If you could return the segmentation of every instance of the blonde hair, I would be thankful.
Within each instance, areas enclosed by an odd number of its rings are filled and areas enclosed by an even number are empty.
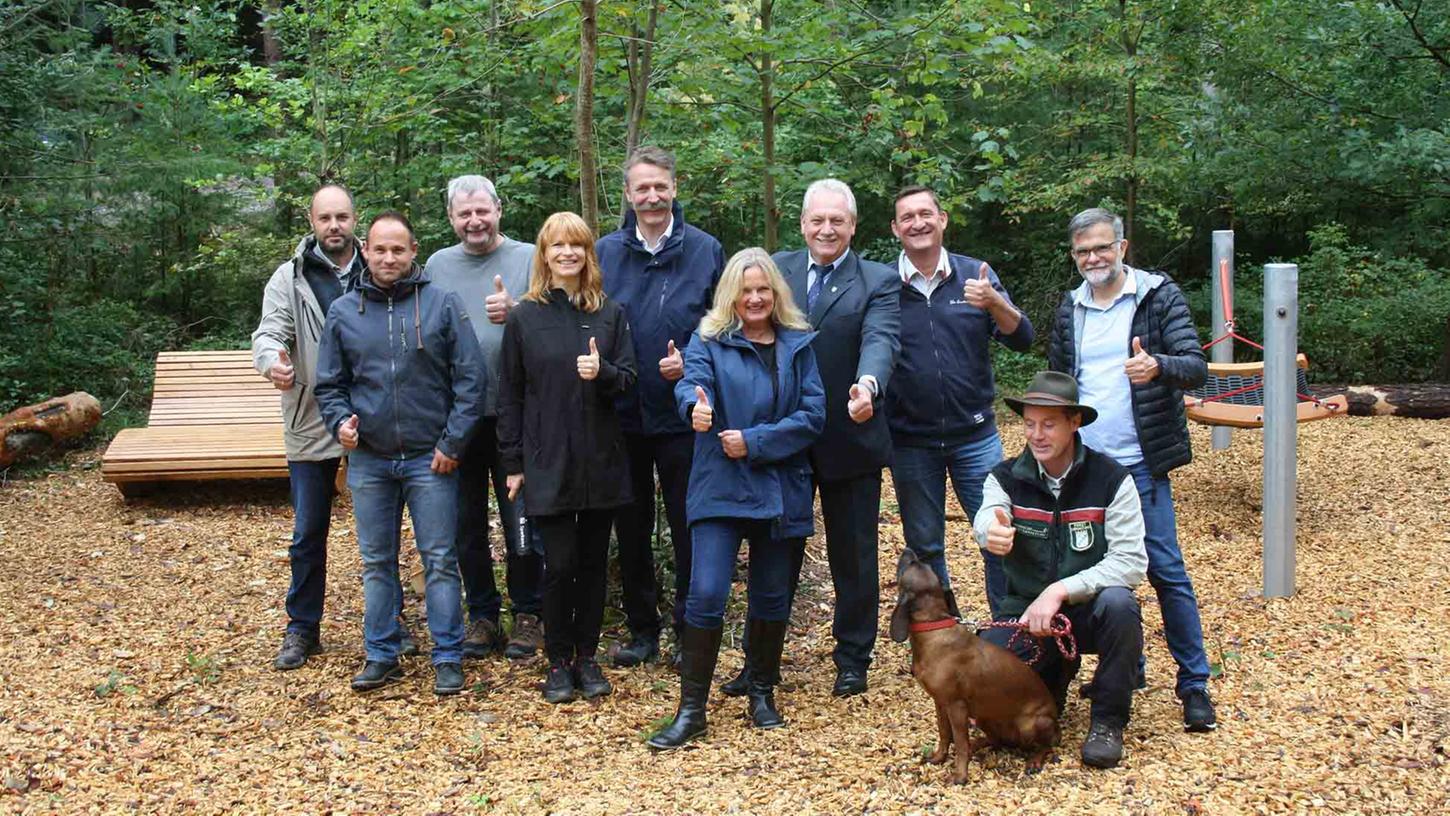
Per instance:
[[[774,294],[774,305],[771,316],[772,322],[778,327],[802,330],[811,329],[808,320],[795,304],[791,291],[776,265],[765,250],[759,247],[750,247],[737,252],[728,261],[715,290],[713,304],[698,324],[700,335],[708,340],[739,331],[743,326],[735,308],[744,286],[744,274],[748,269],[757,268],[761,270]]]
[[[605,299],[602,287],[602,276],[595,249],[595,236],[580,216],[572,212],[556,212],[544,222],[537,233],[529,287],[522,299],[542,303],[548,302],[553,277],[546,260],[546,248],[553,242],[581,245],[585,248],[585,265],[580,274],[578,288],[568,296],[571,303],[580,310],[591,313],[600,310]]]

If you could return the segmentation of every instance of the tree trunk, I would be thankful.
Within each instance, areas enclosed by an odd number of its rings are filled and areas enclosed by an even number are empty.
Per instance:
[[[260,28],[265,64],[270,67],[278,64],[282,58],[282,52],[281,45],[276,35],[273,24],[273,19],[279,12],[279,0],[265,0],[262,4],[262,19]]]
[[[764,155],[763,178],[763,193],[765,216],[764,245],[767,252],[774,252],[779,244],[779,227],[780,215],[776,198],[776,180],[774,170],[775,148],[776,103],[773,96],[773,65],[770,53],[766,51],[760,55],[760,76],[762,127],[762,139]],[[771,30],[773,7],[773,0],[760,0],[760,28],[763,37],[768,37]]]
[[[576,97],[575,126],[579,157],[581,215],[590,228],[597,234],[599,211],[598,205],[596,160],[592,136],[594,74],[597,50],[597,35],[596,0],[580,0],[580,47],[578,85]]]
[[[1138,136],[1136,74],[1137,37],[1131,35],[1131,24],[1127,11],[1127,0],[1120,0],[1120,20],[1124,27],[1122,38],[1124,50],[1128,60],[1127,73],[1127,92],[1125,108],[1126,124],[1126,150],[1128,161],[1128,174],[1126,180],[1124,222],[1124,236],[1128,241],[1128,250],[1132,252],[1139,186],[1139,179],[1136,173],[1136,160],[1138,153]]]
[[[630,92],[625,156],[630,156],[640,144],[649,87],[653,47],[658,17],[659,6],[657,0],[650,0],[651,4],[645,30],[641,33],[636,25],[634,32],[635,37],[628,42],[627,61],[630,79]]]
[[[101,406],[93,396],[84,392],[74,392],[65,396],[15,410],[0,418],[0,468],[8,467],[20,458],[37,454],[63,440],[71,439],[85,434],[98,424],[102,416]]]
[[[1356,416],[1392,416],[1429,419],[1450,418],[1450,383],[1421,383],[1415,384],[1353,385],[1316,384],[1310,387],[1314,396],[1321,397],[1346,394],[1349,405],[1348,414]]]

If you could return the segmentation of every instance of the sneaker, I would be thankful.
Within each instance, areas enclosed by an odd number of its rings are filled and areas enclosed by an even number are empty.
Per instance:
[[[628,644],[619,648],[613,658],[614,667],[625,668],[637,666],[647,662],[653,662],[659,659],[659,645],[658,636],[634,635]]]
[[[575,694],[575,690],[571,668],[568,660],[555,660],[550,664],[543,689],[543,698],[550,703],[563,703],[572,700]]]
[[[1095,721],[1090,724],[1090,731],[1082,746],[1081,755],[1084,764],[1096,768],[1107,769],[1116,767],[1123,755],[1122,728]]]
[[[592,699],[612,692],[612,686],[604,676],[595,658],[580,658],[575,661],[574,668],[574,677],[576,685],[586,699]]]
[[[464,674],[460,663],[447,662],[438,664],[435,668],[435,680],[434,691],[436,695],[443,696],[455,695],[463,691],[465,684]]]
[[[505,656],[511,659],[525,659],[533,656],[540,647],[543,641],[542,625],[539,616],[525,613],[515,613],[512,632],[504,651]]]
[[[360,692],[374,690],[399,681],[403,678],[404,674],[400,666],[395,662],[367,661],[362,671],[352,678],[351,685],[352,690]]]
[[[485,618],[472,621],[469,626],[463,642],[463,653],[465,657],[474,658],[482,658],[493,652],[497,652],[503,645],[502,631],[496,621]]]
[[[274,668],[281,671],[294,670],[300,668],[307,662],[307,658],[320,652],[322,648],[318,637],[296,632],[289,631],[284,634],[284,639],[274,660]]]
[[[1200,733],[1216,730],[1216,716],[1215,709],[1208,694],[1205,689],[1191,689],[1182,696],[1184,731]]]
[[[420,652],[418,645],[411,632],[404,621],[400,617],[399,622],[400,633],[399,652],[400,656],[417,656]]]

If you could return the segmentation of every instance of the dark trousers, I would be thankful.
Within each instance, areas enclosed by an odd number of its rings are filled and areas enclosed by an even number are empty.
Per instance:
[[[816,489],[820,495],[825,528],[827,553],[835,594],[833,633],[835,641],[833,660],[838,669],[866,670],[871,661],[876,638],[879,611],[878,528],[881,482],[880,471],[852,479],[817,482]],[[793,554],[791,593],[793,600],[804,558],[803,538]]]
[[[1079,654],[1097,654],[1099,659],[1092,683],[1091,720],[1122,728],[1128,723],[1138,663],[1144,645],[1140,607],[1132,591],[1123,587],[1108,587],[1087,603],[1063,606],[1060,611],[1070,620]],[[1080,667],[1080,660],[1066,661],[1052,638],[1036,639],[1024,633],[1014,641],[1010,649],[1025,661],[1032,657],[1031,641],[1036,641],[1040,654],[1034,668],[1057,700],[1064,700],[1066,690]],[[989,628],[980,633],[981,637],[1006,648],[1015,630],[1003,628]]]
[[[332,501],[335,491],[335,480],[340,460],[333,458],[316,461],[288,461],[291,503],[294,511],[294,528],[289,553],[291,578],[286,598],[287,631],[314,637],[318,636],[324,601],[327,547]]]
[[[544,545],[545,555],[543,610],[546,654],[551,661],[571,660],[575,657],[594,658],[599,643],[606,589],[609,531],[615,510],[605,509],[536,517],[529,519]]]
[[[771,536],[771,522],[766,520],[711,518],[698,521],[690,527],[694,552],[685,615],[686,623],[695,628],[716,629],[721,627],[735,571],[737,556],[742,539],[748,539],[750,548],[747,585],[748,613],[751,618],[769,621],[785,621],[789,618],[792,589],[791,570],[794,552],[804,543],[799,539],[776,539]]]
[[[695,435],[691,433],[654,436],[625,434],[634,501],[615,512],[615,523],[625,614],[629,629],[636,636],[657,637],[661,629],[652,537],[656,526],[655,474],[657,470],[675,560],[672,622],[677,627],[682,624],[691,571],[691,537],[686,521],[685,505]]]
[[[479,420],[458,468],[459,500],[456,542],[469,619],[473,621],[485,619],[498,623],[503,600],[497,588],[489,542],[488,495],[491,484],[497,502],[505,543],[506,580],[513,613],[540,615],[542,607],[543,558],[531,549],[520,556],[520,508],[507,497],[506,475],[497,456],[496,417],[486,417]]]

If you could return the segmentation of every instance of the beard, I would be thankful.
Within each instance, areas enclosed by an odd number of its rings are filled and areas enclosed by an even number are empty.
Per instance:
[[[1120,259],[1109,266],[1099,269],[1079,269],[1081,276],[1093,287],[1101,287],[1114,282],[1122,271],[1122,263]]]

